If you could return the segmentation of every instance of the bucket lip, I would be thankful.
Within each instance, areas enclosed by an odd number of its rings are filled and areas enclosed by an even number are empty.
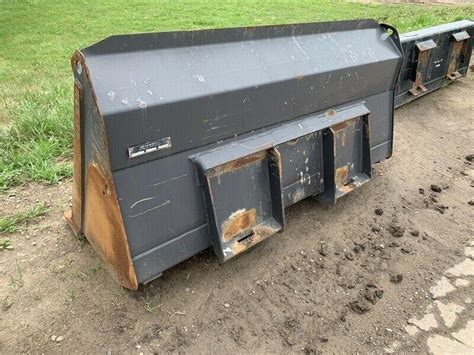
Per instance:
[[[302,36],[323,33],[380,28],[380,24],[373,19],[360,19],[356,20],[329,21],[321,22],[294,23],[271,25],[265,25],[223,28],[159,32],[151,32],[128,34],[113,35],[80,50],[85,55],[99,55],[140,51],[144,51],[193,46],[266,39],[294,36]]]
[[[433,36],[437,34],[446,32],[466,29],[474,27],[474,21],[468,20],[462,20],[454,22],[447,23],[434,26],[401,34],[400,38],[402,42],[407,42]]]

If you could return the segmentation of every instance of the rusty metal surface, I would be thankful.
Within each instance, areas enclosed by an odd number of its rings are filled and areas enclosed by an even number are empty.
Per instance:
[[[266,157],[266,151],[260,151],[255,153],[241,157],[241,158],[230,161],[228,163],[217,166],[210,171],[206,174],[210,177],[227,173],[240,169],[247,165],[258,162]]]
[[[283,200],[284,207],[290,206],[310,196],[318,195],[323,189],[323,183],[322,178],[323,164],[322,136],[320,130],[276,146],[274,151],[278,153],[282,173],[281,177]],[[295,167],[299,167],[298,171]]]
[[[449,62],[447,73],[447,80],[455,80],[463,76],[462,75],[459,70],[460,64],[464,64],[468,56],[470,57],[470,53],[468,53],[469,44],[470,40],[470,35],[465,31],[461,31],[453,34],[452,37]]]
[[[416,62],[415,77],[415,81],[414,81],[411,89],[409,89],[409,93],[414,96],[427,92],[428,90],[424,85],[425,80],[424,76],[426,73],[430,58],[431,50],[437,47],[435,42],[431,39],[419,42],[417,42],[415,52],[417,56]]]
[[[466,20],[428,28],[400,35],[401,44],[403,49],[403,62],[397,85],[395,102],[395,106],[398,107],[430,92],[446,85],[457,79],[466,75],[472,51],[472,39],[474,35],[474,22]]]
[[[264,234],[255,232],[266,226],[272,226],[272,230],[282,230],[283,209],[280,209],[280,214],[275,213],[274,206],[281,205],[279,161],[270,158],[270,154],[264,149],[264,155],[259,156],[260,159],[242,157],[244,163],[239,163],[240,158],[232,162],[232,167],[238,167],[233,170],[223,169],[218,175],[212,169],[210,175],[204,174],[206,197],[211,235],[211,242],[217,255],[224,261],[234,256],[262,238]],[[274,183],[275,178],[279,183]]]
[[[226,220],[222,224],[222,230],[223,238],[227,241],[243,233],[248,232],[256,225],[256,208],[252,208],[248,210],[239,210],[234,213]]]
[[[227,260],[283,229],[285,225],[285,208],[305,198],[323,194],[331,203],[370,178],[370,165],[391,156],[392,151],[394,87],[401,63],[400,45],[396,31],[389,35],[386,27],[371,20],[337,22],[120,36],[114,36],[76,53],[73,59],[74,76],[84,89],[80,99],[80,125],[75,125],[80,151],[75,160],[75,189],[81,193],[81,204],[75,199],[72,218],[79,213],[82,218],[80,231],[84,232],[116,277],[126,287],[133,288],[158,276],[165,270],[210,246],[223,261]],[[333,169],[328,168],[325,160],[332,161]],[[330,178],[325,175],[327,170],[332,170]]]
[[[371,157],[370,128],[369,113],[352,117],[346,121],[335,124],[331,126],[324,131],[324,146],[325,150],[324,159],[324,189],[319,197],[324,202],[334,203],[339,199],[356,188],[369,181],[371,177]],[[330,155],[328,152],[334,152]]]
[[[96,164],[92,163],[88,167],[86,178],[86,188],[84,220],[84,224],[83,231],[94,248],[104,261],[107,268],[121,286],[136,290],[138,284],[128,245],[126,233],[121,216],[113,182],[109,179],[103,176]]]
[[[71,60],[73,71],[75,75],[74,90],[74,153],[72,210],[65,213],[65,217],[75,233],[83,233],[104,262],[106,267],[118,283],[124,287],[131,289],[137,289],[138,283],[117,195],[111,169],[105,126],[91,82],[91,77],[83,56],[80,52],[76,51]]]
[[[74,230],[78,231],[82,229],[82,201],[83,197],[82,182],[82,144],[81,142],[83,134],[81,134],[81,103],[83,102],[82,97],[82,87],[79,81],[75,81],[74,86],[74,123],[73,121],[75,135],[74,138],[73,148],[74,150],[73,177],[72,206],[70,217],[68,218],[74,226]]]
[[[371,176],[370,132],[368,117],[371,111],[362,103],[341,108],[332,109],[331,116],[324,112],[306,117],[286,125],[282,125],[234,142],[192,156],[202,174],[202,179],[205,183],[206,197],[213,246],[216,253],[225,261],[245,250],[244,246],[254,245],[261,237],[250,237],[267,225],[266,231],[281,231],[284,227],[284,218],[283,209],[307,197],[321,195],[321,201],[331,203],[369,180]]]

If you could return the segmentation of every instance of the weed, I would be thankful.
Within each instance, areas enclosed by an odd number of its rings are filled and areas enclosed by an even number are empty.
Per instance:
[[[24,283],[23,278],[23,272],[17,262],[16,266],[16,270],[15,274],[10,276],[10,281],[9,285],[14,291],[18,291],[19,289],[23,287]]]
[[[94,265],[89,267],[88,270],[90,274],[94,274],[102,268],[102,263],[100,259],[97,259]]]
[[[65,299],[65,304],[71,304],[74,300],[76,297],[76,293],[75,289],[71,288],[67,290],[67,293]]]
[[[5,233],[11,233],[17,231],[20,225],[28,224],[32,220],[38,217],[45,215],[49,209],[44,201],[36,205],[29,209],[25,212],[17,212],[12,215],[4,217],[0,217],[0,234]]]
[[[79,245],[79,246],[81,249],[87,244],[87,240],[85,236],[82,232],[81,232],[74,236],[76,237],[75,239]]]
[[[13,247],[10,240],[8,239],[3,239],[5,240],[0,240],[0,250],[12,250],[13,248]]]
[[[2,303],[2,311],[5,312],[9,310],[13,304],[14,303],[13,301],[11,302],[8,300],[9,296],[7,296],[3,298]]]
[[[144,307],[147,311],[151,313],[155,311],[153,310],[160,308],[161,306],[161,304],[155,305],[152,304],[154,303],[150,300],[148,291],[146,289],[145,293],[145,297],[142,297],[144,303]]]
[[[86,279],[90,277],[88,276],[83,272],[77,271],[73,274],[78,278],[81,279]]]
[[[51,272],[57,275],[64,274],[64,273],[66,270],[66,265],[59,263],[60,264],[53,265],[51,268]]]

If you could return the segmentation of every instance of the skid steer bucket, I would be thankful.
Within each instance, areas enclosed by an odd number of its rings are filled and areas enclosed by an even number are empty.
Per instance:
[[[392,149],[394,89],[402,61],[400,42],[395,30],[371,20],[351,21],[181,32],[140,34],[110,37],[90,47],[76,51],[72,59],[75,82],[75,107],[74,182],[72,210],[67,217],[75,231],[85,235],[120,284],[132,289],[155,278],[172,266],[211,246],[223,262],[285,228],[285,207],[312,195],[330,204],[371,179],[371,165],[391,156]]]
[[[432,27],[400,35],[404,58],[396,90],[395,106],[398,107],[436,89],[446,85],[467,74],[472,51],[472,43],[474,36],[474,22],[466,20]]]

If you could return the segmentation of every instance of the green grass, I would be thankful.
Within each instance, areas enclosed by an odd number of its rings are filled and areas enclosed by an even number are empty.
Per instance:
[[[17,212],[9,216],[4,217],[0,217],[0,234],[11,233],[17,231],[20,226],[27,224],[36,218],[45,215],[49,210],[45,203],[40,203],[23,212]]]
[[[23,271],[17,263],[16,266],[15,274],[11,275],[10,274],[10,279],[9,286],[15,291],[17,291],[24,286],[23,273]]]
[[[14,249],[10,240],[11,239],[2,239],[4,240],[0,240],[0,251],[5,250],[12,250]]]
[[[143,0],[131,2],[122,0],[114,1],[46,1],[36,0],[24,1],[2,0],[0,4],[0,36],[1,40],[0,61],[0,126],[4,126],[0,138],[0,191],[29,180],[53,183],[71,175],[72,129],[72,78],[69,61],[74,49],[86,46],[112,34],[125,33],[223,27],[363,18],[372,18],[394,25],[402,32],[432,25],[474,17],[474,7],[370,4],[349,3],[344,1],[322,0],[263,0],[233,1],[227,0],[187,1],[169,0],[159,1]]]

